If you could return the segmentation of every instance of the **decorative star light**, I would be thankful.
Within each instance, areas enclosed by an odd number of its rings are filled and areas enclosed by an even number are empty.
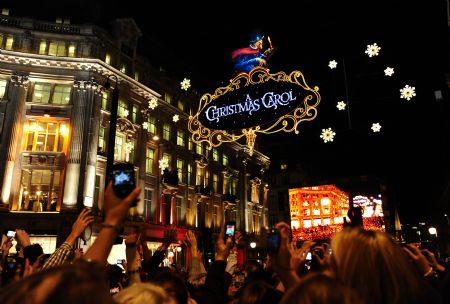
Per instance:
[[[330,60],[328,65],[330,69],[335,69],[337,66],[337,62],[334,60],[331,61]]]
[[[181,83],[180,81],[181,89],[182,89],[186,91],[191,87],[190,80],[186,78],[185,77]]]
[[[337,103],[337,107],[341,112],[341,110],[345,110],[346,106],[346,103],[344,101],[340,101]]]
[[[334,140],[334,136],[337,134],[330,128],[326,128],[328,129],[322,129],[322,134],[320,136],[323,140],[325,143],[330,142],[332,142]]]
[[[373,123],[371,128],[373,131],[374,132],[380,132],[381,126],[379,123]]]
[[[122,117],[128,117],[129,113],[130,112],[126,109],[124,109],[122,113]]]
[[[143,129],[147,130],[149,125],[148,122],[143,122],[142,125]]]
[[[384,71],[385,75],[388,76],[392,76],[394,73],[394,69],[390,67],[387,67]]]
[[[405,85],[405,87],[401,89],[400,90],[401,94],[400,98],[401,98],[405,99],[409,101],[412,97],[416,96],[415,89],[415,87],[412,87],[408,85]]]
[[[158,161],[159,163],[159,167],[161,170],[161,174],[163,174],[165,169],[169,167],[168,159],[164,158]]]
[[[157,99],[153,97],[154,98],[151,98],[148,105],[150,109],[154,110],[158,105]]]
[[[179,115],[177,114],[175,114],[172,119],[174,123],[175,122],[178,122],[179,120]]]
[[[378,43],[374,43],[371,45],[367,45],[367,48],[365,52],[369,57],[378,56],[381,48],[376,44]]]

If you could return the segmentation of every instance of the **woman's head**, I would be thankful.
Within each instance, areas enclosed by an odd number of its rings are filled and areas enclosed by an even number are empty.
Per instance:
[[[346,228],[334,236],[331,245],[332,249],[331,264],[334,273],[339,280],[355,289],[363,298],[366,303],[416,303],[413,299],[420,300],[422,290],[420,279],[402,250],[386,233],[379,231],[364,230],[360,228]]]
[[[124,289],[112,297],[119,304],[132,304],[136,303],[159,304],[175,304],[176,302],[174,298],[170,297],[162,287],[149,283],[138,283],[130,286]]]

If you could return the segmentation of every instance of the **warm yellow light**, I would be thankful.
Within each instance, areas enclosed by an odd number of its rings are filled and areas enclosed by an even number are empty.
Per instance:
[[[34,132],[36,129],[36,123],[32,123],[29,127],[29,131],[32,132]]]
[[[49,118],[51,116],[48,114],[44,114],[44,117]]]
[[[40,191],[36,191],[36,195],[39,196],[40,196],[42,192]]]
[[[256,242],[252,242],[251,241],[250,246],[252,249],[256,248]]]
[[[177,252],[181,252],[182,251],[182,247],[177,247]]]
[[[430,235],[437,235],[437,229],[434,227],[430,227],[428,230]]]
[[[65,135],[66,135],[67,131],[66,124],[64,123],[63,122],[60,126],[60,134]]]
[[[159,136],[155,135],[154,134],[153,139],[154,141],[158,141],[159,140]]]
[[[28,191],[24,191],[23,193],[25,196],[28,195]]]

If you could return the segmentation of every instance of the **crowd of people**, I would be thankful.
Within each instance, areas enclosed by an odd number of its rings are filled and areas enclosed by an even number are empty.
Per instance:
[[[161,266],[168,243],[150,255],[144,236],[138,232],[125,235],[126,264],[125,273],[115,265],[108,265],[107,259],[116,238],[121,231],[130,206],[140,193],[139,187],[124,199],[115,196],[110,183],[105,194],[104,221],[96,239],[85,253],[76,249],[76,240],[95,219],[87,209],[80,213],[64,243],[50,255],[44,255],[40,245],[31,243],[28,234],[23,230],[17,228],[15,236],[19,249],[14,263],[8,263],[13,240],[10,236],[2,245],[0,304],[19,303],[96,303],[177,303],[181,304],[226,303],[238,304],[263,303],[368,303],[372,304],[397,303],[450,303],[450,274],[448,266],[438,260],[433,253],[410,244],[403,246],[397,244],[389,234],[379,231],[365,230],[359,227],[347,227],[333,236],[329,243],[306,241],[299,246],[290,239],[291,231],[288,224],[281,222],[276,225],[279,241],[276,250],[271,251],[262,264],[256,260],[247,260],[242,268],[238,264],[236,248],[239,246],[241,235],[237,233],[232,247],[232,239],[224,237],[224,224],[216,241],[214,261],[206,267],[194,231],[187,232],[190,254],[189,262],[185,271]]]

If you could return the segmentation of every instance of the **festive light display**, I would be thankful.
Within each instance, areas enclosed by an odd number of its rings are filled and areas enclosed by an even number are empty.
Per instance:
[[[291,227],[294,240],[328,240],[337,232],[343,229],[344,222],[349,222],[347,215],[349,208],[349,198],[347,193],[339,189],[334,185],[321,185],[321,186],[298,188],[289,190],[289,198],[291,218]],[[354,207],[361,207],[363,212],[363,225],[364,229],[375,230],[384,230],[384,222],[382,204],[381,198],[377,198],[358,195],[353,198]]]

